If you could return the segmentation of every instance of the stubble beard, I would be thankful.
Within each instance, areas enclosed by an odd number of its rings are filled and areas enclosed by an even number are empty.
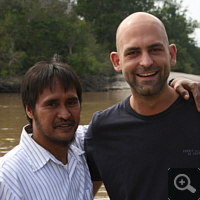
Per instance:
[[[152,80],[143,81],[143,85],[140,85],[136,79],[135,75],[136,76],[138,76],[134,73],[130,75],[127,73],[125,77],[126,80],[130,87],[138,94],[145,97],[149,96],[150,97],[159,94],[159,93],[162,89],[166,83],[169,75],[170,74],[165,71],[164,76],[159,75],[159,79],[156,82]]]
[[[73,136],[70,140],[63,140],[50,136],[47,135],[43,129],[41,124],[38,119],[36,115],[35,117],[35,120],[36,126],[38,130],[42,135],[44,137],[52,143],[61,147],[69,147],[69,146],[75,139],[75,132]],[[52,134],[53,136],[53,133]]]

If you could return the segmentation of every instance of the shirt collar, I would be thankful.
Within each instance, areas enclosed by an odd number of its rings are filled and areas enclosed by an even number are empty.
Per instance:
[[[80,162],[81,162],[81,157],[85,152],[79,148],[72,144],[71,144],[69,149],[77,160]]]
[[[20,141],[20,144],[24,150],[28,158],[28,160],[30,164],[32,167],[33,171],[36,171],[40,169],[45,165],[46,165],[49,160],[51,160],[56,163],[62,165],[63,165],[63,163],[55,158],[52,154],[34,141],[31,136],[32,136],[32,131],[29,124],[23,127],[23,128]],[[69,150],[70,150],[72,156],[71,156],[67,158],[70,159],[73,157],[79,162],[81,162],[81,157],[84,153],[84,151],[83,151],[72,143],[70,146]],[[68,160],[68,164],[70,161]]]

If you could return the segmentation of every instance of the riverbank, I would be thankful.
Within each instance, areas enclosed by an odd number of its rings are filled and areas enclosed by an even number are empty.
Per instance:
[[[88,77],[83,79],[80,78],[81,84],[82,82],[83,91],[87,92],[100,91],[105,91],[109,90],[110,87],[108,86],[112,83],[115,82],[115,78],[118,78],[114,76],[113,77],[97,76],[93,76],[89,75]],[[16,77],[0,77],[0,93],[19,93],[20,91],[21,83],[23,76],[18,76]]]
[[[124,79],[123,75],[121,74],[115,74],[117,75],[111,77],[99,76],[93,76],[89,75],[87,78],[81,79],[80,78],[83,87],[83,91],[86,92],[103,91],[114,90],[118,90],[129,89],[129,86]],[[20,91],[20,87],[22,79],[22,76],[17,76],[19,77],[0,78],[0,93],[19,93]],[[169,78],[169,79],[179,77],[183,77],[191,79],[200,82],[200,75],[195,75],[183,73],[175,72],[171,72]]]

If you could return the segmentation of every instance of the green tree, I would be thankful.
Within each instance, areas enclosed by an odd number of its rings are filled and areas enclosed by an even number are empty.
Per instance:
[[[97,41],[99,44],[103,45],[104,49],[111,51],[115,49],[115,36],[116,30],[119,24],[125,17],[134,12],[140,11],[144,11],[149,12],[155,15],[163,21],[166,27],[169,38],[170,43],[173,42],[177,45],[178,49],[178,61],[176,65],[172,70],[189,73],[199,73],[200,60],[199,56],[199,48],[195,45],[195,41],[188,36],[194,32],[195,27],[197,27],[197,21],[190,19],[186,19],[186,9],[182,8],[182,4],[177,2],[176,0],[141,0],[124,0],[126,1],[112,0],[109,1],[105,0],[77,0],[77,7],[76,9],[78,14],[83,17],[86,21],[91,23],[95,33]]]
[[[106,54],[99,44],[97,44],[94,36],[91,29],[90,24],[79,18],[78,18],[74,13],[67,17],[63,15],[63,19],[59,21],[60,30],[57,36],[59,40],[58,43],[59,49],[58,54],[61,55],[63,60],[71,65],[80,77],[84,77],[89,74],[96,75],[103,72],[103,69],[107,67],[107,61],[109,57],[109,54]]]
[[[153,9],[154,7],[154,1],[152,0],[108,0],[77,0],[77,6],[76,10],[79,15],[83,17],[86,21],[91,23],[93,27],[96,37],[98,43],[102,45],[108,50],[110,51],[115,49],[115,35],[117,28],[119,24],[125,17],[134,12],[139,11],[149,11]]]
[[[195,42],[189,36],[197,25],[196,21],[186,19],[185,15],[185,11],[176,1],[162,0],[162,6],[157,6],[153,0],[126,0],[122,1],[116,0],[77,0],[77,4],[70,0],[0,0],[0,60],[0,74],[5,76],[24,72],[36,62],[42,60],[50,59],[56,54],[65,62],[71,65],[81,77],[91,74],[95,75],[101,73],[108,75],[114,73],[109,57],[110,51],[115,50],[115,35],[118,25],[125,17],[134,12],[141,11],[152,12],[164,22],[169,36],[170,42],[174,42],[177,46],[178,50],[178,62],[174,69],[176,71],[199,73],[200,59],[200,49],[195,46]]]
[[[195,42],[193,38],[189,37],[190,34],[193,33],[198,24],[197,21],[191,19],[187,19],[186,16],[187,9],[183,8],[182,9],[181,2],[177,4],[176,0],[163,0],[161,6],[160,6],[154,11],[153,12],[164,24],[166,28],[167,34],[168,32],[169,42],[171,43],[175,43],[177,47],[177,61],[176,65],[172,67],[173,71],[189,73],[197,73],[200,65],[199,60],[195,54],[195,52],[199,52],[199,47],[195,46]]]
[[[16,33],[19,28],[17,25],[18,23],[18,19],[22,17],[21,16],[17,11],[17,9],[8,9],[6,13],[5,11],[7,7],[6,6],[4,12],[1,12],[0,17],[0,28],[1,26],[0,33],[0,39],[1,37],[0,44],[0,74],[4,75],[5,76],[8,74],[14,74],[23,68],[22,63],[26,58],[28,56],[25,54],[27,53],[20,49],[16,49]]]
[[[100,49],[97,51],[101,51],[99,45],[97,45],[89,25],[77,16],[73,9],[73,4],[68,0],[64,1],[56,0],[0,0],[0,23],[1,27],[0,32],[1,39],[0,44],[0,65],[1,63],[0,73],[4,75],[13,75],[20,72],[20,73],[24,72],[36,62],[42,60],[51,59],[54,55],[58,55],[62,60],[69,63],[82,76],[88,73],[96,74],[101,72],[104,65],[104,59],[99,59],[106,56],[98,56],[103,53],[97,53],[96,49]]]

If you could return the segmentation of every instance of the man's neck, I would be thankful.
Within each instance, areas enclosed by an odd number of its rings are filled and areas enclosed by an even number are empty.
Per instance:
[[[68,158],[67,154],[68,156],[68,151],[69,147],[61,147],[57,145],[56,144],[54,148],[52,151],[52,147],[49,151],[50,153],[55,156],[56,159],[60,161],[65,165],[68,163]]]
[[[159,94],[150,96],[142,96],[138,94],[135,94],[134,90],[133,92],[132,90],[133,95],[130,98],[130,104],[133,109],[138,113],[142,115],[146,115],[146,116],[158,114],[162,112],[171,106],[175,101],[178,97],[179,95],[175,90],[168,86],[167,88],[162,90]]]
[[[56,159],[60,161],[65,165],[68,163],[67,156],[68,158],[67,154],[68,155],[69,146],[66,146],[66,147],[55,144],[50,141],[49,142],[41,143],[41,142],[43,138],[43,137],[36,139],[34,133],[33,129],[30,125],[25,128],[25,129],[27,132],[28,133],[32,133],[33,135],[32,134],[32,139],[41,146],[52,154]],[[44,143],[45,145],[45,146],[43,145]]]

